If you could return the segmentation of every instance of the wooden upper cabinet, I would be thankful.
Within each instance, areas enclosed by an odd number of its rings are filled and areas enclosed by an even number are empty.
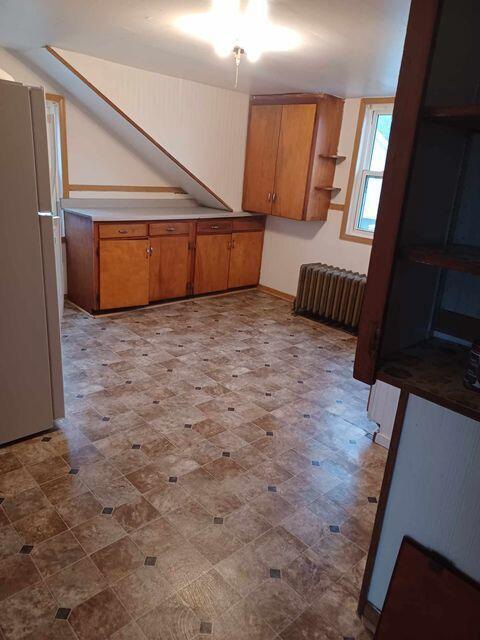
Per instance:
[[[307,184],[309,172],[315,117],[317,108],[315,104],[292,104],[282,106],[282,114],[281,127],[278,148],[272,212],[275,215],[299,220],[303,218]]]
[[[146,305],[149,301],[149,239],[126,239],[112,240],[99,240],[99,265],[100,309],[110,309]]]
[[[251,101],[245,167],[243,210],[269,214],[299,220],[326,220],[335,170],[335,161],[343,111],[343,100],[326,94],[287,94],[288,95],[252,96]]]
[[[258,285],[259,280],[262,254],[263,244],[263,231],[243,231],[236,233],[232,233],[230,265],[228,283],[228,288],[233,288]]]
[[[196,245],[194,287],[194,294],[200,294],[218,291],[226,290],[228,286],[228,279],[230,255],[231,233],[226,234],[222,233],[197,234]]]
[[[243,206],[244,210],[262,213],[272,213],[272,200],[274,188],[277,157],[277,151],[282,113],[282,105],[260,105],[251,107],[250,115],[244,179],[244,189]]]

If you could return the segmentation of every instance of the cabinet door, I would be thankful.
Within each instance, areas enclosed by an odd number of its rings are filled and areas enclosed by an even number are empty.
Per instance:
[[[259,280],[263,243],[263,231],[254,231],[252,232],[245,232],[233,233],[229,275],[228,288],[233,288],[253,285],[257,285]]]
[[[211,235],[198,235],[196,242],[194,289],[194,294],[199,294],[224,290],[228,288],[228,277],[229,267],[231,234],[213,234]]]
[[[316,110],[316,104],[291,104],[282,106],[282,116],[278,149],[272,214],[294,219],[303,219],[304,209],[311,156]]]
[[[100,240],[99,263],[100,304],[100,309],[109,309],[144,305],[149,303],[149,241],[145,239],[127,239],[123,240]]]
[[[188,295],[187,286],[190,280],[190,262],[189,235],[178,235],[176,236],[151,237],[150,242],[150,301],[154,301],[182,297]]]
[[[272,207],[272,197],[274,186],[276,161],[282,109],[282,105],[251,105],[247,144],[244,178],[243,210],[261,213],[271,213]]]

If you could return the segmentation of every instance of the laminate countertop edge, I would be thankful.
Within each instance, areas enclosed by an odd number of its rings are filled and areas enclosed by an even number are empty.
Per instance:
[[[89,218],[94,222],[132,222],[183,220],[221,219],[252,217],[257,217],[262,214],[253,214],[241,211],[237,212],[228,212],[215,209],[209,209],[202,207],[197,207],[193,209],[174,209],[169,212],[162,209],[97,209],[65,208],[63,211]]]

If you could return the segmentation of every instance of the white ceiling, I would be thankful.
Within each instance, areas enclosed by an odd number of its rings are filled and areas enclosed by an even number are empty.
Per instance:
[[[395,91],[402,51],[410,0],[270,0],[270,15],[273,22],[298,30],[303,44],[294,52],[265,54],[257,64],[242,60],[239,90],[251,93],[306,91],[323,91],[345,97],[392,95]],[[209,10],[210,0],[0,0],[0,46],[18,49],[30,49],[48,44],[137,67],[231,89],[233,85],[233,61],[218,58],[209,45],[192,39],[178,31],[173,23],[180,15]]]

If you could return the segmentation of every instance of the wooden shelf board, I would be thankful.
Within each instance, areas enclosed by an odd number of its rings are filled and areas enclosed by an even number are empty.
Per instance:
[[[339,162],[344,161],[347,157],[343,155],[329,154],[319,154],[319,158],[320,157],[324,159],[330,159]]]
[[[457,106],[434,106],[427,109],[425,113],[426,117],[435,121],[465,128],[471,129],[480,130],[480,105],[461,105]]]
[[[437,338],[433,338],[401,351],[385,359],[377,373],[377,379],[399,388],[480,422],[480,393],[471,390],[463,386],[463,380],[469,360],[469,349]]]
[[[402,253],[411,261],[467,273],[475,275],[480,275],[480,248],[462,245],[418,245],[405,248]]]

